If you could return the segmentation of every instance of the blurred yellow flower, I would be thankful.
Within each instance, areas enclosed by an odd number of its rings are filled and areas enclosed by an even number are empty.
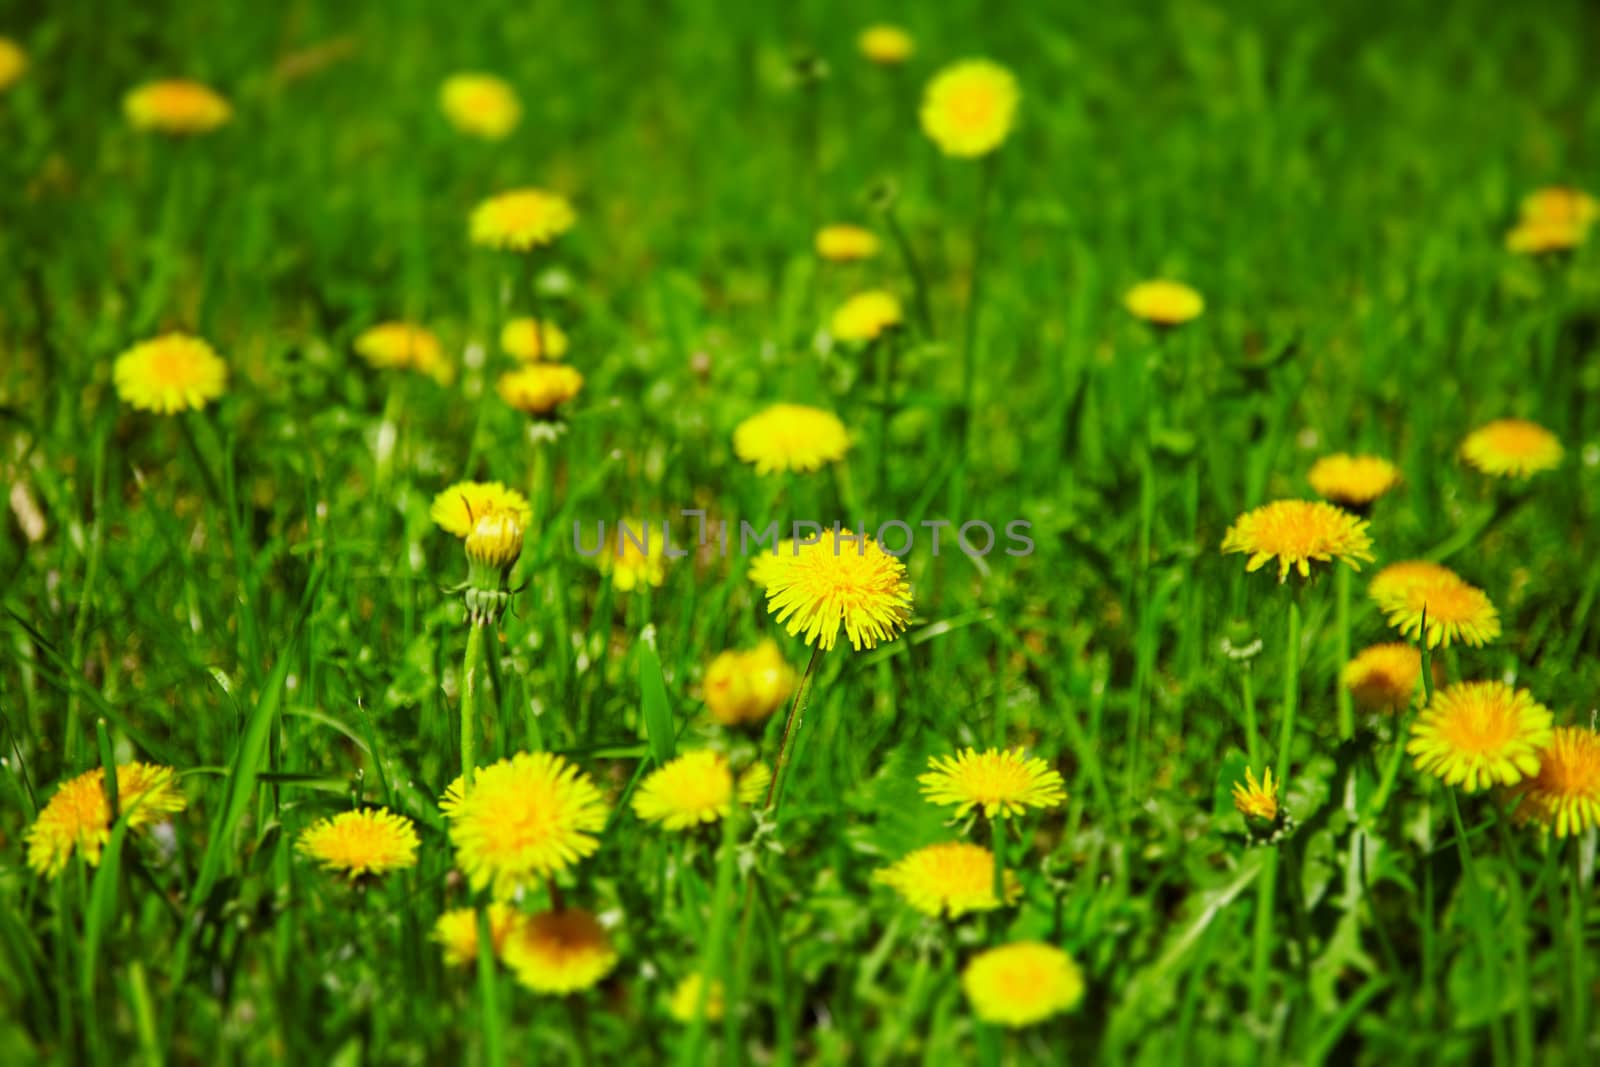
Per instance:
[[[1520,206],[1521,219],[1526,222],[1568,222],[1586,228],[1600,218],[1600,205],[1593,196],[1580,189],[1563,186],[1551,186],[1539,189],[1525,197]]]
[[[640,820],[659,824],[668,831],[681,831],[724,818],[732,810],[735,788],[734,779],[725,754],[706,750],[684,753],[651,772],[633,793],[632,808]]]
[[[430,509],[430,516],[441,529],[463,539],[472,534],[478,518],[494,511],[509,511],[524,529],[532,520],[532,511],[526,497],[498,482],[484,482],[463,481],[452,485],[436,495]]]
[[[1405,560],[1387,565],[1376,573],[1369,586],[1369,594],[1382,610],[1387,612],[1397,605],[1404,603],[1413,587],[1432,582],[1449,580],[1462,581],[1454,571],[1442,565],[1426,560]]]
[[[124,100],[124,110],[131,124],[137,128],[173,135],[201,134],[211,132],[231,119],[231,108],[226,99],[204,84],[186,79],[167,79],[148,83],[129,92]]]
[[[1539,755],[1539,771],[1518,786],[1515,816],[1519,822],[1535,822],[1559,838],[1578,836],[1600,824],[1600,734],[1588,727],[1561,727],[1555,729],[1549,742]]]
[[[524,539],[524,527],[516,511],[509,509],[490,509],[476,517],[473,528],[465,540],[464,548],[470,562],[498,570],[508,570],[520,556]]]
[[[863,260],[876,256],[880,246],[879,238],[871,231],[861,226],[849,224],[830,224],[819,229],[815,237],[815,250],[821,258],[834,262],[845,262]]]
[[[428,375],[444,385],[453,379],[454,368],[446,358],[438,338],[427,328],[411,323],[391,321],[378,324],[362,332],[354,342],[355,351],[369,364],[378,369],[412,369]]]
[[[534,362],[545,359],[560,360],[567,352],[569,345],[568,337],[556,323],[531,317],[519,317],[508,321],[501,330],[500,341],[502,350],[524,362]]]
[[[559,407],[575,398],[582,389],[584,382],[583,375],[566,364],[541,362],[534,362],[502,375],[496,385],[497,393],[507,404],[537,419],[549,419],[555,416]]]
[[[858,46],[862,55],[873,63],[887,66],[903,64],[914,53],[914,40],[902,27],[886,24],[877,24],[868,27],[861,32],[858,38]]]
[[[471,241],[481,246],[524,252],[547,245],[572,228],[576,221],[576,213],[567,199],[557,194],[534,188],[522,188],[498,195],[480,203],[473,211],[470,224]]]
[[[1244,781],[1234,783],[1232,790],[1233,802],[1239,813],[1249,819],[1257,819],[1269,822],[1275,821],[1278,814],[1278,785],[1273,779],[1270,767],[1265,769],[1259,782],[1252,768],[1246,768]]]
[[[1416,646],[1405,643],[1384,643],[1365,648],[1341,669],[1341,682],[1359,704],[1367,708],[1400,711],[1409,706],[1418,689],[1421,678],[1421,652]]]
[[[441,945],[446,963],[456,967],[473,967],[478,961],[478,917],[476,907],[462,907],[443,912],[436,921],[432,938]],[[502,952],[506,939],[523,921],[523,917],[513,906],[503,903],[489,904],[490,934],[494,951],[497,956]]]
[[[1386,614],[1388,622],[1406,637],[1415,640],[1421,635],[1424,617],[1427,625],[1426,639],[1429,647],[1447,647],[1458,642],[1474,647],[1479,647],[1499,637],[1501,628],[1496,608],[1485,593],[1451,573],[1440,576],[1416,579],[1381,604]]]
[[[1505,244],[1507,251],[1521,255],[1533,256],[1572,251],[1584,243],[1588,234],[1588,227],[1569,219],[1542,219],[1520,222],[1506,233]]]
[[[1164,279],[1142,281],[1132,287],[1124,296],[1124,306],[1134,316],[1152,324],[1165,327],[1173,327],[1187,323],[1200,316],[1204,310],[1204,299],[1198,291],[1183,283]]]
[[[758,475],[789,471],[811,472],[843,458],[850,444],[848,434],[842,422],[832,413],[810,406],[782,403],[769,407],[741,422],[735,429],[733,436],[734,452],[740,460],[754,465]]]
[[[1279,581],[1284,581],[1292,567],[1303,577],[1309,577],[1311,562],[1342,562],[1356,570],[1360,570],[1360,561],[1372,561],[1368,522],[1323,501],[1281,500],[1263,506],[1241,515],[1227,531],[1221,547],[1222,553],[1248,553],[1247,571],[1254,572],[1275,558],[1279,567]]]
[[[1406,751],[1415,757],[1415,767],[1471,794],[1496,785],[1511,785],[1540,771],[1540,753],[1553,739],[1551,711],[1536,702],[1527,690],[1515,690],[1502,682],[1469,682],[1454,684],[1438,692],[1412,725]]]
[[[612,588],[621,592],[629,592],[644,585],[659,588],[665,581],[665,562],[666,534],[659,525],[652,529],[650,524],[626,518],[606,541],[599,558],[599,567],[602,574],[611,574]]]
[[[792,636],[804,635],[805,644],[831,651],[842,626],[856,651],[895,639],[905,627],[911,615],[911,594],[904,563],[881,549],[868,535],[855,536],[847,530],[824,532],[817,543],[798,546],[798,554],[781,554],[771,559],[767,587],[768,609]]]
[[[1001,905],[995,895],[994,857],[990,850],[970,843],[954,842],[923,847],[873,874],[873,880],[894,889],[912,908],[931,916],[947,915],[953,919],[970,912],[993,910]],[[1021,886],[1014,871],[1006,870],[1004,874],[1006,903],[1011,904],[1021,897]]]
[[[1365,509],[1400,483],[1399,469],[1392,462],[1377,456],[1336,453],[1318,459],[1309,471],[1308,479],[1315,493],[1332,503],[1355,510]]]
[[[90,866],[98,866],[104,847],[112,833],[112,818],[106,794],[104,768],[95,768],[62,784],[26,831],[27,865],[38,874],[52,878],[61,873],[75,849],[79,850]],[[167,815],[185,810],[186,803],[173,768],[131,761],[116,768],[119,814],[133,831],[162,820]]]
[[[19,44],[10,38],[0,36],[0,92],[7,90],[23,76],[27,69],[28,63],[26,54]]]
[[[1520,419],[1503,419],[1493,421],[1471,432],[1462,443],[1460,450],[1463,461],[1484,473],[1501,478],[1523,478],[1559,467],[1565,451],[1554,434],[1534,422]]]
[[[703,685],[706,704],[713,718],[725,726],[758,722],[769,716],[793,693],[797,680],[796,673],[784,657],[776,642],[767,637],[755,649],[747,651],[726,650],[715,657],[707,668]]]
[[[835,311],[831,320],[831,332],[836,339],[848,342],[861,342],[875,340],[886,331],[903,323],[903,313],[899,301],[890,293],[880,290],[871,290],[854,295]]]
[[[955,816],[959,818],[979,807],[987,819],[1025,815],[1028,808],[1052,808],[1062,804],[1066,796],[1062,777],[1041,758],[1028,758],[1021,748],[1002,750],[991,748],[981,753],[970,747],[953,756],[936,756],[929,759],[930,771],[919,777],[923,794],[931,804],[956,807]]]
[[[1013,125],[1020,95],[1016,80],[1010,71],[988,60],[976,59],[958,62],[941,70],[929,84],[925,92],[920,114],[923,129],[945,155],[966,158],[980,157],[997,149],[1007,137]]]
[[[514,89],[504,80],[493,75],[478,73],[460,73],[447,78],[440,91],[440,103],[444,114],[458,131],[471,136],[493,141],[504,139],[516,126],[521,116],[521,108]]]
[[[1026,1027],[1075,1008],[1083,998],[1084,988],[1082,973],[1069,954],[1054,945],[1023,940],[981,952],[969,962],[961,976],[962,986],[975,1015],[982,1021],[1012,1028]]]
[[[199,410],[224,393],[227,377],[227,367],[206,341],[183,333],[171,333],[138,344],[122,353],[114,362],[113,377],[118,396],[134,408],[161,414],[172,414],[187,410]]]
[[[668,1001],[668,1013],[676,1020],[682,1023],[692,1023],[701,1013],[701,999],[704,995],[704,1018],[708,1021],[716,1021],[723,1018],[725,1011],[725,995],[722,983],[714,978],[708,985],[699,973],[689,973],[678,983]]]
[[[618,956],[608,936],[594,915],[581,909],[570,908],[547,912],[528,918],[513,929],[503,945],[502,958],[523,986],[535,992],[564,995],[591,988],[605,978],[616,966]]]
[[[344,874],[352,880],[364,875],[378,875],[415,866],[419,839],[411,819],[386,810],[369,808],[344,812],[318,821],[301,833],[297,843],[297,850],[316,861],[323,869]]]

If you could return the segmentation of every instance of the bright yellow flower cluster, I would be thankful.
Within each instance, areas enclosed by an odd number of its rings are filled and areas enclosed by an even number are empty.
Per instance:
[[[1412,725],[1407,752],[1414,756],[1417,769],[1437,776],[1448,785],[1459,786],[1470,794],[1497,785],[1511,785],[1540,772],[1540,751],[1552,741],[1552,714],[1525,690],[1515,690],[1502,682],[1470,682],[1455,684],[1438,692]]]
[[[827,651],[833,647],[842,627],[854,649],[873,648],[879,643],[893,640],[905,628],[911,613],[911,594],[904,564],[863,533],[859,538],[847,531],[825,532],[815,544],[797,546],[793,553],[781,553],[770,560],[766,573],[767,607],[792,635],[803,635],[806,643]]]
[[[783,655],[776,642],[769,638],[762,640],[755,649],[747,651],[726,650],[715,657],[707,667],[703,686],[706,705],[715,720],[726,726],[759,722],[767,717],[793,694],[797,679],[795,672]]]
[[[113,367],[113,379],[118,394],[124,402],[137,409],[165,415],[201,409],[222,395],[226,387],[227,367],[206,341],[183,333],[171,333],[135,345],[117,357]]]
[[[1198,291],[1182,283],[1165,279],[1155,279],[1141,282],[1132,287],[1123,298],[1127,310],[1136,317],[1157,326],[1173,327],[1187,323],[1200,316],[1204,310],[1204,299]]]
[[[974,59],[959,62],[941,70],[927,86],[920,113],[923,130],[945,155],[961,158],[973,158],[986,155],[999,148],[1011,131],[1021,95],[1015,78],[1006,68],[987,60]]]
[[[834,314],[831,321],[831,332],[836,339],[847,342],[864,342],[878,339],[887,331],[903,323],[903,310],[898,300],[890,293],[880,290],[870,290],[851,296]]]
[[[314,860],[326,870],[344,874],[351,880],[364,876],[376,876],[415,866],[420,841],[411,820],[387,810],[371,808],[345,812],[320,820],[302,832],[297,843],[298,850]]]
[[[1228,529],[1222,543],[1223,553],[1243,553],[1248,555],[1247,571],[1254,572],[1275,559],[1279,567],[1279,582],[1284,581],[1292,567],[1303,577],[1309,577],[1311,562],[1341,562],[1359,571],[1360,562],[1372,560],[1368,522],[1323,501],[1282,500],[1268,504],[1244,514]]]
[[[760,475],[790,471],[811,472],[842,458],[849,447],[849,436],[842,422],[833,414],[814,407],[791,404],[776,404],[746,419],[734,429],[733,449],[740,460],[753,464]]]
[[[514,89],[504,80],[493,75],[478,73],[462,73],[451,76],[443,83],[440,93],[440,105],[447,118],[459,132],[490,141],[502,140],[512,132],[520,119],[521,107]]]
[[[1586,241],[1591,227],[1600,213],[1600,204],[1589,194],[1577,188],[1554,186],[1538,190],[1526,197],[1521,205],[1518,222],[1506,236],[1506,246],[1509,251],[1526,255],[1539,255],[1571,251]]]
[[[930,759],[930,771],[919,777],[923,794],[931,803],[955,807],[958,819],[977,808],[989,819],[1021,816],[1030,808],[1052,808],[1064,802],[1066,794],[1062,777],[1042,759],[1026,757],[1022,749],[1005,750],[991,749],[981,752],[969,747],[953,756],[937,756]]]
[[[27,56],[21,46],[8,37],[0,37],[0,92],[6,91],[22,78],[27,69]]]
[[[455,369],[445,357],[443,348],[437,337],[425,327],[413,323],[391,321],[378,324],[362,332],[354,342],[355,352],[374,368],[415,370],[431,377],[445,385],[453,379]]]
[[[137,128],[176,136],[208,133],[227,123],[232,115],[231,107],[225,98],[203,83],[183,79],[170,79],[148,83],[131,91],[124,99],[124,110],[131,124]]]
[[[575,226],[577,216],[570,202],[563,196],[537,188],[521,188],[498,195],[480,203],[471,214],[470,233],[473,243],[486,247],[524,252],[550,244]]]
[[[1503,419],[1491,422],[1473,431],[1463,441],[1460,450],[1462,459],[1477,470],[1495,477],[1521,479],[1559,467],[1565,451],[1554,434],[1534,422],[1518,419]]]
[[[74,851],[78,851],[89,865],[97,866],[113,828],[104,770],[97,767],[62,784],[26,832],[27,865],[38,874],[53,878],[61,873]],[[130,829],[141,829],[185,809],[186,801],[178,786],[176,772],[169,767],[133,762],[116,767],[118,812]]]
[[[879,240],[873,232],[863,227],[849,224],[833,224],[822,227],[815,236],[815,250],[820,257],[831,262],[852,262],[871,258],[877,255],[879,250]]]

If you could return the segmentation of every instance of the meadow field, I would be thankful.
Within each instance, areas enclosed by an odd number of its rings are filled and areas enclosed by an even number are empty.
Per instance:
[[[650,3],[101,4],[0,2],[0,590],[0,1064],[1225,1064],[1600,1063],[1600,731],[1600,257],[1600,10],[1579,0],[918,5]]]

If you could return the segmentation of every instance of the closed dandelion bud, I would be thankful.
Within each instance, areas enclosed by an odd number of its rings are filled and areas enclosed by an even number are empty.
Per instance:
[[[487,512],[477,518],[465,540],[469,571],[465,594],[469,617],[475,625],[498,622],[509,599],[509,576],[522,551],[524,528],[517,514],[508,510],[496,509]]]

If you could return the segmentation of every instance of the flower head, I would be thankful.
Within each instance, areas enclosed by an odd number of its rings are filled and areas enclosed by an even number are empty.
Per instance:
[[[692,1023],[701,1013],[702,996],[704,998],[704,1017],[708,1022],[722,1019],[725,1012],[725,994],[722,982],[713,978],[708,984],[698,972],[687,974],[677,985],[668,1000],[668,1013],[676,1020],[682,1023]]]
[[[148,83],[129,92],[124,100],[124,111],[134,127],[171,135],[190,135],[211,132],[231,119],[232,108],[221,95],[202,83],[183,79],[168,79]]]
[[[1375,574],[1368,588],[1370,597],[1385,611],[1389,610],[1395,605],[1404,602],[1412,588],[1420,584],[1441,580],[1461,580],[1455,572],[1444,566],[1427,560],[1405,560],[1386,565]]]
[[[628,592],[646,585],[657,588],[663,585],[665,578],[665,554],[668,534],[664,528],[651,529],[650,524],[634,520],[624,520],[618,524],[613,537],[606,540],[598,561],[601,574],[610,574],[613,590]]]
[[[383,809],[368,808],[345,812],[320,820],[302,832],[297,843],[298,851],[316,861],[323,869],[344,874],[352,881],[363,875],[376,876],[415,866],[419,839],[411,819]]]
[[[469,566],[468,578],[463,592],[469,620],[474,625],[486,625],[498,623],[511,599],[510,576],[523,548],[524,528],[518,512],[509,508],[491,508],[478,516],[464,544]]]
[[[892,640],[904,629],[910,617],[911,597],[904,564],[865,534],[858,537],[847,531],[826,531],[815,544],[796,543],[794,553],[773,557],[767,581],[768,609],[792,636],[803,634],[806,644],[830,651],[842,625],[854,649],[873,648],[880,642]]]
[[[1157,279],[1137,283],[1124,296],[1124,307],[1136,317],[1157,326],[1172,327],[1184,324],[1200,316],[1204,309],[1204,299],[1197,290],[1176,281]]]
[[[890,293],[880,290],[869,290],[852,296],[832,315],[831,330],[836,339],[847,342],[864,342],[877,339],[886,331],[903,323],[903,313],[899,301]]]
[[[1503,419],[1491,422],[1475,430],[1463,440],[1460,451],[1463,460],[1483,473],[1502,478],[1527,478],[1533,474],[1557,468],[1563,459],[1563,448],[1554,434],[1533,422],[1517,419]]]
[[[1084,983],[1080,969],[1065,951],[1042,942],[1022,941],[982,951],[969,962],[961,977],[962,986],[975,1015],[985,1022],[1016,1028],[1028,1026],[1074,1008],[1083,999]]]
[[[879,65],[892,66],[904,63],[914,52],[914,41],[904,29],[893,25],[877,24],[868,27],[861,32],[858,38],[858,46],[862,55],[870,61]]]
[[[452,485],[435,496],[430,509],[431,518],[442,530],[464,539],[471,535],[480,517],[495,511],[509,511],[524,529],[532,519],[532,510],[524,495],[498,482],[478,482],[464,481]]]
[[[758,474],[763,475],[791,470],[809,472],[842,458],[849,447],[849,436],[843,424],[835,415],[817,408],[792,404],[776,404],[744,420],[735,429],[733,437],[734,451],[740,460],[755,465]]]
[[[924,795],[933,805],[955,805],[958,819],[979,806],[986,818],[1013,817],[1025,814],[1028,808],[1049,808],[1058,806],[1066,800],[1063,778],[1041,758],[1027,758],[1021,748],[1009,750],[989,749],[982,752],[969,748],[953,756],[936,756],[929,759],[930,771],[918,777]]]
[[[1539,770],[1517,787],[1516,819],[1522,822],[1535,822],[1560,838],[1579,835],[1600,824],[1600,733],[1585,727],[1561,727],[1555,729],[1548,744],[1539,755]]]
[[[1359,571],[1361,561],[1372,561],[1368,523],[1341,509],[1322,501],[1281,500],[1260,507],[1241,515],[1228,530],[1222,543],[1223,553],[1248,553],[1247,571],[1254,572],[1275,558],[1279,567],[1279,582],[1285,581],[1292,566],[1303,577],[1309,577],[1311,561],[1330,562],[1337,560]]]
[[[873,232],[863,227],[849,224],[831,224],[821,228],[815,236],[815,250],[820,257],[831,262],[847,262],[863,260],[876,256],[879,249],[879,239]]]
[[[553,419],[558,408],[578,395],[584,383],[583,375],[566,364],[538,362],[528,364],[499,378],[496,388],[499,395],[507,404],[537,419]]]
[[[1009,135],[1020,99],[1017,83],[1010,71],[988,60],[976,59],[958,62],[941,70],[927,86],[919,115],[923,130],[947,157],[974,158],[989,154],[1000,146]]]
[[[368,364],[379,369],[412,369],[428,375],[441,383],[450,382],[454,372],[437,337],[425,327],[405,322],[393,321],[379,324],[366,330],[355,339],[354,349]]]
[[[181,333],[170,333],[135,345],[118,356],[113,367],[113,378],[119,397],[134,408],[161,414],[172,414],[187,410],[199,410],[222,395],[226,385],[227,367],[206,341]]]
[[[1460,642],[1477,648],[1499,637],[1501,628],[1497,611],[1485,592],[1450,573],[1413,580],[1380,604],[1385,610],[1389,623],[1413,641],[1421,635],[1424,618],[1427,626],[1426,640],[1430,648],[1450,645]]]
[[[776,642],[769,638],[750,651],[724,650],[707,667],[703,685],[706,704],[713,718],[725,726],[758,722],[766,718],[793,693],[797,680],[795,672],[784,657]]]
[[[892,888],[914,909],[935,917],[945,914],[955,918],[969,912],[992,910],[1001,906],[994,893],[994,858],[990,850],[970,843],[955,842],[928,846],[912,852],[895,863],[874,873],[873,880]],[[1005,870],[1006,905],[1013,903],[1021,896],[1021,886],[1012,870]]]
[[[1564,186],[1551,186],[1539,189],[1525,197],[1520,206],[1520,215],[1524,222],[1570,222],[1580,226],[1589,226],[1600,217],[1600,205],[1593,196],[1580,189]]]
[[[499,342],[504,351],[524,362],[561,359],[567,352],[569,345],[568,337],[555,322],[529,317],[520,317],[508,321],[502,329]]]
[[[478,910],[469,906],[450,910],[440,915],[435,924],[432,938],[442,946],[445,959],[450,966],[471,967],[478,961]],[[497,902],[489,905],[490,935],[495,954],[500,955],[507,937],[524,921],[522,915],[511,905]]]
[[[0,92],[7,90],[21,78],[27,69],[27,56],[23,49],[12,39],[0,36]]]
[[[734,779],[725,754],[706,750],[685,753],[651,772],[641,783],[633,796],[632,804],[635,814],[642,820],[659,824],[668,831],[686,830],[725,818],[732,809],[735,791]]]
[[[1437,692],[1412,725],[1406,751],[1415,757],[1415,767],[1471,794],[1495,785],[1510,785],[1539,772],[1541,751],[1552,741],[1552,717],[1549,710],[1536,702],[1527,690],[1515,690],[1501,682],[1457,683]]]
[[[557,194],[534,188],[522,188],[498,195],[480,203],[472,212],[469,232],[473,243],[486,247],[524,252],[547,245],[572,228],[576,221],[576,213],[567,199]]]
[[[503,900],[520,888],[569,867],[595,851],[599,843],[594,835],[605,825],[606,807],[592,779],[558,755],[543,752],[518,754],[476,770],[471,789],[464,792],[460,777],[448,787],[440,805],[449,821],[449,835],[456,849],[457,863],[476,891],[492,884],[495,897]]]
[[[1318,495],[1335,504],[1355,510],[1365,509],[1400,483],[1399,469],[1388,460],[1375,456],[1337,453],[1318,459],[1309,472],[1308,479],[1313,489]]]
[[[1399,711],[1408,707],[1416,693],[1422,677],[1420,649],[1408,643],[1384,643],[1365,648],[1344,666],[1341,673],[1341,684],[1351,692],[1357,703],[1369,708]]]
[[[76,848],[91,866],[98,866],[104,846],[111,836],[112,824],[103,768],[95,768],[62,784],[26,832],[27,866],[43,876],[55,878],[64,868]],[[132,830],[163,820],[166,815],[184,810],[186,803],[172,768],[136,762],[119,765],[116,770],[118,812]]]
[[[1521,221],[1506,234],[1505,245],[1507,251],[1520,255],[1539,256],[1572,251],[1584,243],[1588,234],[1588,227],[1569,219],[1538,219]]]
[[[1275,821],[1278,814],[1278,786],[1269,767],[1265,769],[1259,782],[1252,768],[1246,768],[1244,782],[1235,782],[1232,789],[1234,804],[1239,813],[1249,819],[1257,819],[1269,822]]]
[[[440,105],[448,120],[461,133],[491,141],[503,140],[516,126],[521,116],[521,107],[515,92],[508,82],[493,75],[478,73],[460,73],[447,78],[440,90]]]
[[[547,912],[528,918],[511,931],[502,948],[502,958],[522,985],[535,992],[564,995],[590,988],[606,977],[615,967],[618,956],[608,936],[594,915],[581,909],[570,908]]]

